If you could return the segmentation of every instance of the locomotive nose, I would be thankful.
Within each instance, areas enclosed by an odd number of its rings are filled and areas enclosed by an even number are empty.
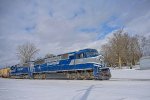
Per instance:
[[[104,63],[104,57],[102,55],[98,55],[96,58],[96,62],[100,64],[101,65],[105,64]]]
[[[98,61],[103,61],[104,59],[105,58],[101,55],[97,56],[97,58]]]

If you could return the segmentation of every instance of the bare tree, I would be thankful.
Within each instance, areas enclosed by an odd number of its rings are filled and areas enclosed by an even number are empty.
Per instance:
[[[137,36],[132,36],[131,38],[130,36],[130,41],[128,51],[129,51],[129,55],[128,58],[129,56],[128,60],[130,61],[131,65],[135,65],[139,60],[142,55],[142,54],[140,50],[140,46],[139,41]]]
[[[142,56],[150,56],[150,34],[148,37],[140,36],[138,36],[140,45],[140,49],[142,53]]]
[[[106,62],[109,66],[113,67],[111,66],[115,65],[116,60],[115,62],[116,59],[114,59],[115,55],[114,54],[111,46],[110,43],[108,43],[103,45],[102,44],[101,51],[102,52],[103,52],[104,58],[105,64]]]
[[[24,45],[19,45],[17,49],[17,55],[20,60],[21,64],[27,63],[27,62],[32,60],[38,52],[40,50],[38,49],[37,49],[35,45],[32,43],[26,42],[28,43],[22,44]]]
[[[118,61],[116,62],[120,69],[122,65],[122,60],[124,47],[126,42],[123,40],[125,40],[124,37],[126,35],[123,30],[123,28],[119,30],[114,33],[112,38],[109,39],[109,41],[111,45],[112,53],[115,53],[113,54],[114,56],[114,58]]]
[[[105,61],[111,65],[111,66],[116,65],[120,67],[118,68],[122,68],[122,65],[135,65],[139,60],[141,56],[140,46],[139,44],[138,37],[136,36],[132,36],[128,35],[128,33],[123,30],[123,28],[119,30],[115,32],[114,32],[113,36],[110,38],[109,39],[108,43],[103,45],[101,48],[104,53],[105,59]]]

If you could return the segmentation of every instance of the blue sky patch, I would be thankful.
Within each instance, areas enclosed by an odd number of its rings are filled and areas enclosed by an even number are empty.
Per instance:
[[[111,16],[108,20],[101,24],[100,25],[100,31],[98,35],[97,40],[102,39],[104,39],[106,35],[107,35],[113,31],[118,29],[122,27],[120,26],[122,26],[120,21],[118,20],[116,16]]]
[[[102,27],[100,33],[97,38],[97,39],[101,39],[106,38],[104,37],[113,31],[119,28],[120,27],[111,27],[106,24],[104,24],[100,27]]]

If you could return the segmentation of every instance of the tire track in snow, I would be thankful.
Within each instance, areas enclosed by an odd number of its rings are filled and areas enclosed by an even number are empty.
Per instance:
[[[78,94],[74,96],[72,100],[87,100],[87,99],[90,94],[90,93],[95,85],[93,85],[89,86],[87,89],[79,90],[81,91],[85,90],[85,92],[83,93],[84,94],[79,97],[79,95],[82,93],[78,93]],[[76,99],[79,98],[81,99]]]

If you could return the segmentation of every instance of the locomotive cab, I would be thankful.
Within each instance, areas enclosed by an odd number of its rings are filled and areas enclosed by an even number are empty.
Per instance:
[[[104,80],[102,79],[108,80],[111,76],[111,74],[109,68],[105,66],[104,59],[103,55],[99,54],[97,50],[93,49],[83,49],[85,50],[81,50],[76,53],[76,56],[75,65],[79,66],[77,65],[85,66],[89,66],[88,69],[89,67],[90,69],[90,65],[92,69],[91,69],[93,73],[94,78],[97,79]]]

